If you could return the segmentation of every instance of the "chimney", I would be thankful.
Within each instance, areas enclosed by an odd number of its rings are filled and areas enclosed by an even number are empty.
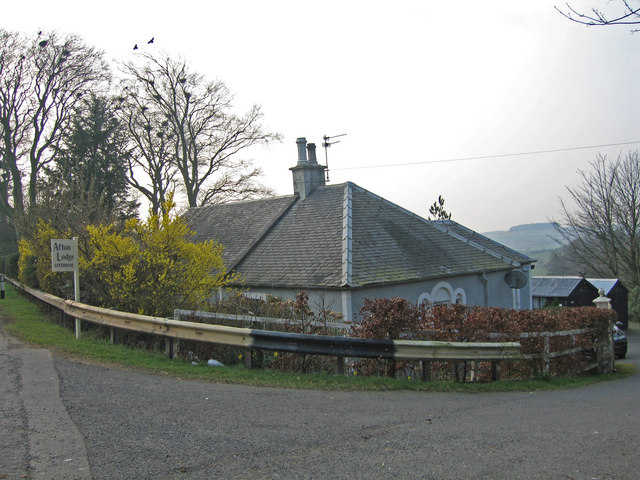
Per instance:
[[[296,166],[290,168],[293,176],[294,193],[299,195],[302,201],[318,187],[326,185],[325,178],[325,171],[326,167],[317,163],[315,144],[311,143],[307,145],[306,138],[301,137],[296,140],[298,152],[298,162]]]
[[[304,165],[308,163],[307,161],[306,146],[306,138],[302,137],[297,139],[296,142],[298,150],[298,165]]]
[[[316,145],[313,143],[309,143],[306,148],[307,148],[308,156],[308,160],[309,164],[313,165],[317,165],[316,150]]]

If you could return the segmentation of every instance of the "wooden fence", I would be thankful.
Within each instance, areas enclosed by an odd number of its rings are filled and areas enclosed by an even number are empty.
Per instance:
[[[551,359],[580,354],[587,358],[592,357],[591,362],[581,368],[580,373],[596,369],[598,373],[612,373],[614,369],[615,356],[614,355],[612,331],[609,333],[609,337],[603,341],[598,342],[594,349],[582,347],[577,345],[577,335],[590,335],[593,331],[585,328],[564,331],[550,332],[534,332],[515,334],[491,334],[490,338],[512,338],[515,336],[520,338],[520,340],[538,338],[542,338],[543,342],[542,352],[538,353],[526,353],[521,355],[523,360],[542,360],[542,374],[546,376],[551,376]],[[561,337],[569,337],[571,343],[571,347],[558,350],[551,350],[551,339]]]

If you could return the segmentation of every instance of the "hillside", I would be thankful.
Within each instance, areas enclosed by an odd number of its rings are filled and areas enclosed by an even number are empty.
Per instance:
[[[559,247],[558,242],[561,238],[555,228],[553,223],[534,223],[515,226],[506,231],[496,231],[481,233],[486,237],[503,244],[515,250],[523,253],[553,250]]]
[[[554,227],[553,223],[535,223],[515,226],[506,231],[495,231],[482,233],[483,235],[491,239],[507,246],[536,260],[535,267],[535,275],[559,274],[556,267],[553,263],[557,261],[551,253],[559,247],[558,241],[562,239]],[[574,274],[571,272],[562,270],[561,274]]]

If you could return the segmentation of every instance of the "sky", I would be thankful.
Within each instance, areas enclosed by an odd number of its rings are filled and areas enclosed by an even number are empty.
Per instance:
[[[193,69],[211,80],[222,80],[235,95],[235,113],[245,113],[254,103],[262,106],[264,128],[283,135],[283,142],[245,152],[265,172],[262,181],[283,196],[293,192],[290,169],[297,161],[296,138],[303,137],[317,145],[319,162],[328,158],[330,184],[350,181],[426,218],[430,205],[442,194],[453,220],[479,232],[507,229],[511,226],[560,219],[560,197],[569,200],[566,187],[580,184],[580,174],[599,153],[614,158],[640,147],[640,133],[637,120],[640,103],[640,33],[632,34],[629,27],[588,27],[568,21],[553,8],[565,6],[563,1],[487,0],[427,1],[325,0],[321,2],[272,0],[180,1],[113,1],[107,2],[31,0],[3,5],[1,28],[35,35],[40,29],[77,34],[116,63],[133,59],[133,44],[186,58]],[[615,10],[619,3],[602,0],[573,0],[570,5],[583,12],[592,7]],[[323,136],[343,135],[328,150],[322,149]]]

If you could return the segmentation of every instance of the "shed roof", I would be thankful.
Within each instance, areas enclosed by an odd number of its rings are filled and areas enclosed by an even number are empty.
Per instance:
[[[616,285],[617,284],[621,285],[626,291],[626,287],[617,279],[613,279],[589,278],[586,280],[593,285],[599,290],[602,289],[605,295],[609,295]]]
[[[586,281],[583,277],[577,276],[532,276],[531,293],[533,297],[565,298],[570,296],[571,294],[581,283]]]

